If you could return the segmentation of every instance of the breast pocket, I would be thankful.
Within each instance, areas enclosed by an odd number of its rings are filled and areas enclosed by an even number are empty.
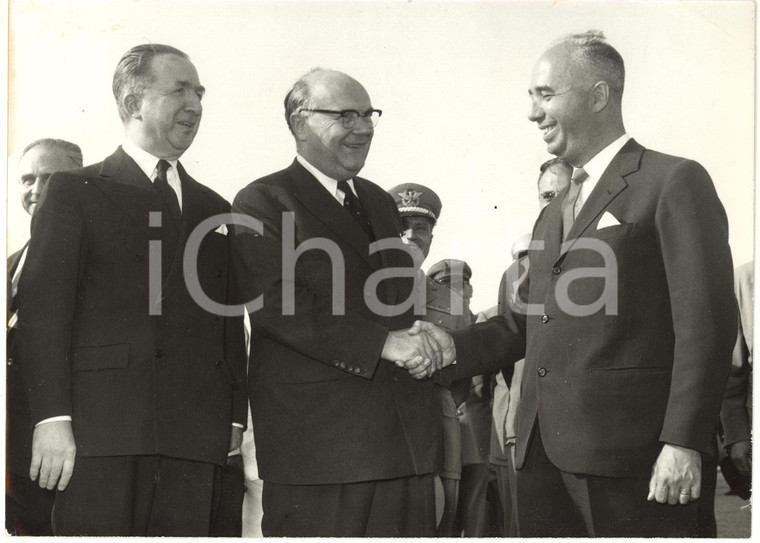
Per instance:
[[[607,240],[630,235],[633,231],[636,223],[625,223],[601,228],[589,233],[589,236],[599,239]]]

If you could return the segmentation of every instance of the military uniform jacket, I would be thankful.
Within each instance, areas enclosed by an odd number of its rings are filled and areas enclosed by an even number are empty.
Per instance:
[[[182,218],[178,237],[168,237],[168,229],[149,226],[149,213],[163,209],[158,193],[136,163],[120,148],[102,163],[53,175],[33,219],[30,246],[19,287],[19,349],[34,423],[53,416],[71,415],[78,456],[100,456],[156,454],[220,464],[226,461],[232,422],[246,423],[244,380],[245,363],[242,318],[223,318],[203,309],[192,299],[184,278],[181,253],[189,234],[203,219],[229,211],[229,203],[178,168],[182,186]],[[212,231],[201,242],[195,275],[207,296],[220,304],[228,301],[228,237]],[[161,315],[148,314],[154,301],[149,298],[150,266],[160,265]],[[156,243],[162,242],[163,258],[150,254]]]

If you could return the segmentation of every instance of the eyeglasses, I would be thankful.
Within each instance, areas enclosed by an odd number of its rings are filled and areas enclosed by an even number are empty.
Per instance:
[[[558,192],[554,191],[547,191],[539,194],[539,198],[545,202],[549,202],[555,198],[558,194]]]
[[[367,121],[374,127],[377,125],[382,114],[382,110],[374,109],[370,109],[363,113],[351,109],[338,111],[323,109],[301,109],[301,111],[338,115],[342,123],[343,128],[348,130],[353,129],[357,124],[360,117]]]

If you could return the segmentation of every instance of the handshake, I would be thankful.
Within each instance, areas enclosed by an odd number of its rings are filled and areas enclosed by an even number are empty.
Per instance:
[[[431,377],[434,372],[454,363],[456,356],[455,346],[452,337],[444,330],[431,323],[416,321],[410,329],[393,331],[389,332],[381,355],[383,359],[394,362],[398,367],[405,368],[413,378],[420,380]]]

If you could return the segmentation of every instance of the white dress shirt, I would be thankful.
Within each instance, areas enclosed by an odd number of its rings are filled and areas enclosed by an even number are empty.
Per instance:
[[[344,203],[344,193],[337,188],[338,181],[327,176],[311,164],[303,157],[297,153],[296,160],[320,182],[324,187],[342,206]],[[347,182],[356,197],[357,197],[353,179],[349,179]]]
[[[124,152],[134,160],[140,168],[151,181],[156,182],[158,158],[140,148],[131,142],[126,141],[121,145]],[[167,171],[167,181],[169,185],[176,193],[180,209],[182,211],[182,188],[177,168],[178,160],[166,160],[172,166]]]
[[[604,172],[608,167],[615,156],[629,140],[631,136],[625,133],[598,153],[585,164],[583,168],[589,176],[582,184],[576,206],[576,216],[588,198]]]

